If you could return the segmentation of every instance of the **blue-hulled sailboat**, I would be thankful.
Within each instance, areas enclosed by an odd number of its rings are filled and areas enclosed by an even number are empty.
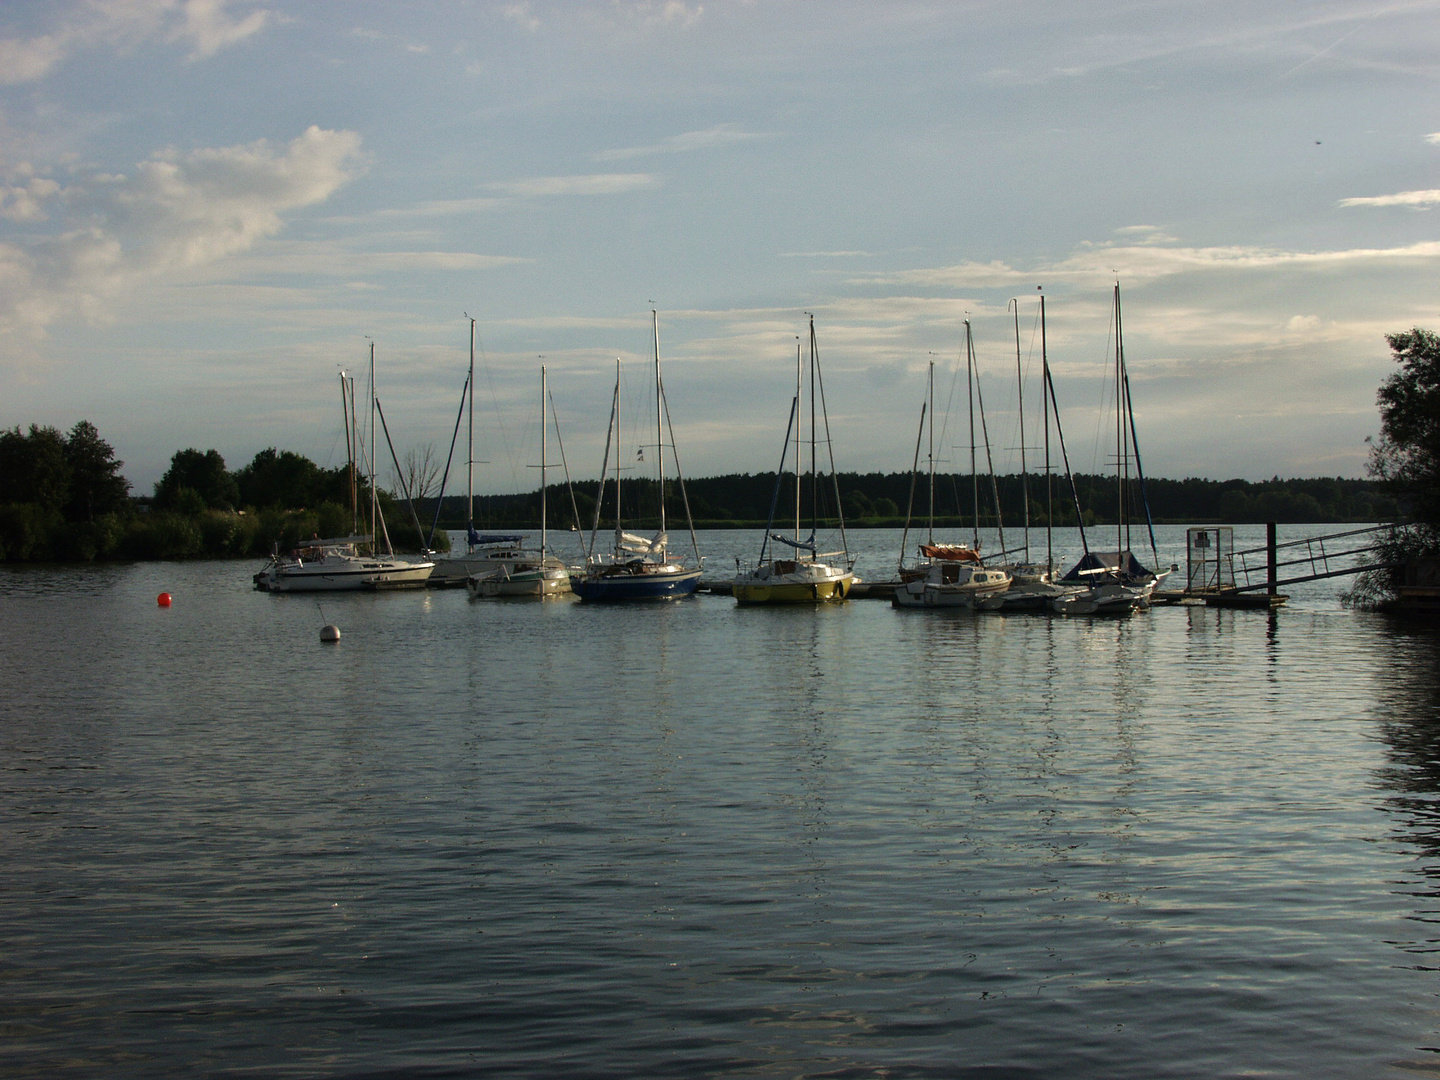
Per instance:
[[[670,450],[674,456],[674,439],[662,381],[658,335],[658,312],[652,311],[654,354],[656,455],[659,499],[659,529],[650,539],[624,530],[622,522],[620,473],[621,447],[620,418],[620,365],[617,359],[617,375],[600,486],[584,570],[571,576],[571,589],[583,601],[625,601],[673,599],[693,594],[700,583],[701,565],[698,544],[689,512],[688,499],[684,500],[694,556],[694,565],[671,553],[666,529],[664,456],[666,428],[670,429]],[[612,444],[615,450],[615,518],[613,547],[609,552],[595,552]],[[676,476],[684,499],[683,481],[676,456]]]

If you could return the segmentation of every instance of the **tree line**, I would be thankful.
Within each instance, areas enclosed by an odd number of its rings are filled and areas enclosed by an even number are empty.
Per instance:
[[[300,454],[268,448],[233,472],[217,450],[179,450],[150,496],[133,496],[112,448],[87,420],[65,433],[51,427],[0,430],[0,561],[75,561],[265,555],[294,547],[305,538],[349,535],[354,527],[351,503],[367,507],[371,494],[365,477],[352,478],[349,466],[324,469]],[[803,518],[835,521],[838,507],[851,525],[885,527],[931,519],[948,528],[968,525],[1018,527],[1027,519],[1033,527],[1109,524],[1121,513],[1116,477],[1095,475],[1045,476],[981,478],[946,472],[931,478],[904,473],[844,473],[800,492]],[[1336,478],[1273,480],[1148,479],[1144,487],[1150,518],[1157,523],[1367,522],[1392,520],[1410,505],[1390,477],[1366,480]],[[777,507],[777,526],[794,517],[794,477],[787,477],[777,489],[774,474],[732,474],[686,481],[683,494],[698,527],[760,527],[768,521],[772,501]],[[474,522],[479,530],[536,528],[540,519],[539,491],[477,497]],[[598,480],[548,488],[549,523],[555,528],[591,528],[599,487]],[[469,525],[468,505],[462,495],[418,500],[416,510],[423,533],[439,520],[432,547],[448,548],[443,529]],[[407,508],[388,491],[377,491],[386,530],[398,551],[420,547],[420,533]],[[657,481],[636,478],[625,483],[622,517],[638,528],[658,517]],[[665,482],[672,523],[683,508],[678,481]],[[1143,522],[1146,511],[1132,483],[1126,518]],[[605,521],[613,518],[613,488],[607,487]]]
[[[800,498],[802,519],[836,520],[834,491],[839,490],[839,506],[848,525],[891,527],[930,519],[947,526],[1018,527],[1028,519],[1032,526],[1104,525],[1116,522],[1122,509],[1115,476],[1076,475],[1072,482],[1059,475],[1048,486],[1045,477],[1010,475],[989,479],[949,473],[935,476],[933,509],[930,480],[905,473],[841,473],[814,495],[807,482]],[[1398,501],[1373,481],[1338,478],[1273,480],[1267,482],[1147,479],[1142,502],[1138,484],[1129,484],[1123,513],[1129,521],[1145,521],[1147,506],[1155,524],[1332,523],[1386,521],[1398,513]],[[784,479],[777,495],[774,475],[733,474],[685,481],[683,497],[677,480],[666,480],[666,503],[671,521],[686,501],[698,527],[762,527],[769,519],[772,500],[777,504],[777,525],[794,518],[796,501],[793,477]],[[478,528],[535,527],[540,517],[539,491],[530,493],[476,497],[475,517]],[[593,522],[598,482],[587,481],[547,488],[548,512],[552,526],[589,528]],[[657,480],[635,479],[625,481],[621,517],[637,525],[658,518]],[[445,497],[439,518],[446,527],[463,528],[468,518],[464,496]],[[614,488],[606,485],[604,521],[614,520]],[[433,515],[435,500],[425,500],[423,510]]]
[[[189,449],[177,452],[151,496],[134,496],[110,445],[89,421],[80,421],[68,434],[47,426],[0,430],[0,562],[21,562],[170,559],[210,556],[265,556],[277,547],[287,551],[304,538],[348,536],[355,526],[351,505],[369,505],[370,490],[363,476],[352,481],[348,465],[326,470],[302,455],[269,447],[240,469],[230,472],[218,451]],[[418,547],[419,539],[403,508],[384,490],[376,492],[386,527],[397,549]]]

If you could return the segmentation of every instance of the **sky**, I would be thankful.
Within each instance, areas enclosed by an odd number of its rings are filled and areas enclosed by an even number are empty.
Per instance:
[[[364,373],[373,344],[378,394],[398,453],[448,450],[476,329],[476,491],[533,489],[540,452],[540,366],[546,369],[565,461],[576,478],[599,473],[618,357],[630,431],[645,423],[656,311],[666,392],[684,474],[765,473],[777,466],[793,389],[796,342],[813,314],[836,465],[845,472],[908,471],[930,364],[936,369],[942,467],[969,470],[965,345],[968,319],[995,471],[1017,471],[1022,440],[1032,469],[1041,455],[1038,296],[1046,296],[1045,344],[1072,467],[1090,473],[1113,468],[1113,289],[1121,287],[1125,359],[1146,475],[1175,478],[1364,477],[1378,384],[1395,369],[1384,334],[1435,326],[1440,263],[1440,1],[932,2],[605,0],[598,2],[295,2],[291,0],[22,0],[0,6],[0,427],[94,423],[146,495],[180,448],[217,449],[235,469],[269,446],[344,464],[339,372]]]

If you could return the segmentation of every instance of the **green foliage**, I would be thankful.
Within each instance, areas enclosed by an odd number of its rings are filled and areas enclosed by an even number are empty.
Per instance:
[[[67,454],[66,438],[55,428],[31,425],[28,435],[21,432],[19,427],[0,433],[0,503],[27,503],[60,513],[69,501],[71,469]]]
[[[67,520],[94,523],[101,516],[123,514],[129,510],[129,482],[118,472],[124,463],[115,459],[113,448],[99,436],[97,429],[87,421],[79,421],[71,431],[66,442],[66,458],[70,471],[69,496],[64,509]]]
[[[203,537],[198,520],[176,512],[159,511],[136,517],[127,531],[121,545],[121,552],[125,557],[140,560],[170,560],[196,557],[203,553]]]
[[[173,509],[193,515],[206,508],[219,509],[231,509],[240,502],[239,490],[235,477],[227,471],[223,457],[215,450],[202,451],[187,448],[178,452],[173,456],[170,467],[155,488],[155,505],[162,509]],[[195,499],[199,499],[199,510],[194,507]]]
[[[1432,535],[1440,528],[1440,337],[1430,331],[1418,329],[1386,336],[1400,370],[1387,378],[1376,393],[1381,419],[1381,436],[1372,443],[1369,471],[1400,499],[1414,521]]]
[[[348,505],[350,501],[348,465],[332,470],[322,470],[307,458],[289,451],[278,451],[273,447],[262,451],[248,464],[235,474],[239,504],[264,509],[280,507],[295,508],[314,506],[327,501]],[[369,488],[362,478],[359,485],[359,497],[362,504],[369,502]]]
[[[1146,486],[1150,512],[1155,523],[1217,523],[1232,524],[1362,522],[1382,521],[1397,515],[1397,499],[1372,481],[1332,478],[1250,481],[1238,480],[1148,479]],[[774,489],[774,475],[735,474],[685,481],[697,525],[764,525]],[[847,523],[863,525],[901,524],[908,504],[915,521],[928,517],[928,483],[918,484],[912,505],[910,473],[839,474]],[[1053,511],[1044,476],[997,476],[1002,523],[1008,528],[1021,524],[1028,493],[1031,526],[1043,526],[1052,512],[1055,526],[1075,526],[1078,517],[1068,481],[1059,475],[1053,481]],[[479,529],[533,528],[538,522],[538,495],[527,493],[511,496],[488,496],[477,499],[476,522]],[[946,473],[935,476],[935,518],[950,525],[970,523],[975,499],[970,475]],[[1079,475],[1073,478],[1086,525],[1112,524],[1116,519],[1118,500],[1115,476]],[[625,484],[625,519],[638,525],[655,517],[655,484],[638,478]],[[552,526],[565,529],[571,521],[570,500],[563,485],[550,488],[549,501]],[[575,500],[580,510],[580,529],[590,529],[598,484],[588,481],[576,484]],[[449,528],[462,528],[466,522],[464,497],[446,498],[441,522]],[[994,503],[988,479],[982,483],[979,500],[982,527],[995,523]],[[794,483],[781,491],[779,516],[793,516]],[[1144,521],[1144,509],[1137,499],[1125,508],[1130,521]],[[606,485],[605,520],[613,514],[613,486]],[[434,512],[433,500],[419,510],[427,525]],[[672,517],[680,504],[674,495],[668,503]],[[809,516],[808,494],[804,514]]]
[[[7,561],[43,561],[52,558],[51,535],[64,527],[63,517],[56,509],[32,503],[9,502],[0,504],[0,559]]]
[[[1392,531],[1377,553],[1386,566],[1361,575],[1345,599],[1358,606],[1377,606],[1398,596],[1405,562],[1418,557],[1440,555],[1440,335],[1416,327],[1410,331],[1386,336],[1400,370],[1387,377],[1376,393],[1381,420],[1381,435],[1371,443],[1369,472],[1409,515],[1409,523]]]

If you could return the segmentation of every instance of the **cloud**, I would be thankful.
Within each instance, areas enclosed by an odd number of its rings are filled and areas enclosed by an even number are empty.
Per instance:
[[[680,0],[615,0],[608,6],[593,5],[588,9],[571,5],[538,4],[525,0],[505,5],[503,16],[533,34],[548,25],[561,26],[569,23],[578,15],[588,22],[649,29],[655,27],[691,27],[703,16],[703,5],[685,3]],[[547,9],[543,15],[539,9]]]
[[[1428,143],[1440,145],[1440,132],[1428,134],[1425,138]]]
[[[47,178],[31,178],[24,186],[0,186],[0,216],[15,222],[27,223],[46,220],[48,216],[42,206],[43,201],[56,195],[62,190],[58,183]]]
[[[230,16],[231,0],[128,0],[124,2],[94,3],[76,6],[54,31],[28,39],[0,39],[0,84],[21,84],[42,79],[72,55],[86,50],[128,48],[149,39],[189,45],[188,61],[204,59],[259,32],[269,20],[269,11],[257,8],[240,18]]]
[[[1337,206],[1344,208],[1363,206],[1371,207],[1406,206],[1425,208],[1440,204],[1440,189],[1403,192],[1384,196],[1347,198],[1340,201]]]
[[[0,245],[0,330],[38,336],[64,311],[77,310],[92,317],[104,313],[109,302],[130,287],[168,273],[193,270],[245,250],[283,229],[282,213],[322,202],[356,174],[360,143],[358,134],[312,127],[280,150],[264,140],[243,146],[159,153],[138,165],[131,176],[93,175],[77,179],[67,187],[37,178],[23,189],[7,188],[3,204],[12,219],[29,222],[59,218],[54,233],[39,233]]]
[[[1091,245],[1069,257],[1029,269],[1018,269],[1000,261],[985,263],[964,263],[946,267],[922,268],[856,279],[857,283],[983,288],[1008,286],[1020,283],[1031,287],[1047,279],[1085,280],[1120,278],[1130,281],[1148,281],[1186,273],[1218,271],[1246,271],[1290,269],[1326,270],[1354,264],[1404,264],[1440,260],[1440,242],[1428,241],[1397,248],[1296,252],[1241,246],[1215,247],[1164,247]]]
[[[597,153],[594,159],[602,161],[619,160],[661,154],[685,153],[745,142],[772,138],[769,134],[747,132],[736,123],[723,123],[707,129],[683,133],[646,146],[613,149]]]
[[[491,189],[510,196],[533,197],[579,195],[603,195],[618,194],[658,186],[659,180],[654,175],[643,173],[540,177],[490,184]]]
[[[263,9],[255,10],[239,20],[228,17],[226,0],[183,0],[179,13],[181,22],[166,36],[168,41],[188,41],[191,46],[190,61],[208,57],[259,32],[268,21],[269,13]]]

